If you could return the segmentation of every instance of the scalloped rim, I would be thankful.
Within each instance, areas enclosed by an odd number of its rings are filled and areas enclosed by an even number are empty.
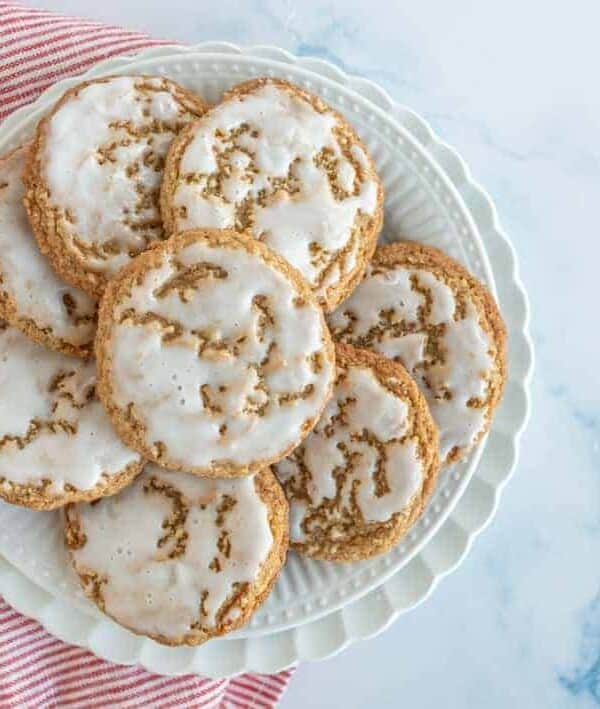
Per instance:
[[[322,659],[332,656],[358,640],[370,638],[386,629],[398,616],[425,601],[442,579],[459,565],[469,551],[475,539],[491,521],[497,509],[503,489],[516,468],[520,438],[529,418],[529,386],[533,365],[533,349],[529,333],[529,309],[527,296],[520,279],[515,251],[500,226],[496,209],[490,197],[472,178],[470,171],[460,156],[437,136],[426,121],[411,110],[394,102],[387,92],[372,81],[347,74],[323,59],[296,56],[275,46],[259,45],[245,48],[226,42],[207,42],[191,47],[163,45],[132,55],[125,55],[100,62],[82,76],[92,76],[126,68],[128,63],[181,54],[202,53],[241,54],[285,64],[293,64],[356,92],[376,106],[378,110],[393,114],[394,119],[440,167],[449,182],[463,200],[484,244],[493,245],[499,260],[504,260],[502,281],[498,280],[501,300],[510,299],[510,312],[505,305],[512,346],[518,352],[522,361],[512,361],[512,382],[516,384],[524,402],[522,420],[513,423],[513,449],[504,475],[493,483],[483,482],[493,493],[490,503],[469,529],[456,525],[465,535],[460,546],[432,572],[425,563],[430,577],[414,599],[407,599],[396,587],[396,582],[445,536],[445,528],[453,524],[462,502],[462,498],[438,531],[409,563],[379,587],[340,609],[311,622],[273,634],[244,639],[223,640],[219,642],[237,643],[236,661],[222,662],[220,671],[202,665],[202,674],[217,678],[243,672],[275,672],[300,661]],[[161,655],[139,646],[139,655],[128,659],[117,650],[108,651],[94,635],[95,618],[73,608],[25,578],[15,567],[0,558],[0,587],[7,601],[18,610],[40,621],[49,632],[68,642],[86,647],[106,658],[119,663],[138,662],[148,670],[165,674],[180,674],[201,669],[193,661],[181,666],[165,668]],[[4,121],[2,132],[7,139],[17,130],[24,116],[32,113],[32,106],[24,106]],[[83,77],[79,75],[59,82],[48,88],[38,100],[50,100]],[[369,627],[353,628],[357,615],[377,618]],[[268,653],[258,646],[265,643],[281,648],[289,646],[289,652]],[[463,491],[464,498],[478,478],[479,465]],[[488,261],[484,266],[491,274],[495,270]],[[82,629],[86,625],[88,631],[82,641]]]

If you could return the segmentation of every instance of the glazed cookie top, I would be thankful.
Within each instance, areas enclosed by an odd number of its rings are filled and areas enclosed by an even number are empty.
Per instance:
[[[317,420],[329,396],[334,374],[333,346],[320,308],[302,278],[282,259],[255,240],[232,232],[211,230],[184,232],[139,257],[111,283],[101,304],[97,348],[100,393],[123,439],[150,459],[166,467],[204,475],[246,475],[282,458],[302,440]]]
[[[201,100],[174,82],[162,77],[136,76],[122,76],[96,79],[81,84],[67,91],[48,116],[39,123],[31,159],[25,174],[27,189],[26,202],[32,224],[43,251],[48,252],[56,269],[67,280],[94,295],[100,295],[106,283],[123,264],[164,236],[158,206],[159,191],[166,152],[173,138],[188,122],[202,114],[206,107]]]
[[[17,330],[3,323],[0,333],[0,447],[0,495],[11,502],[39,508],[49,508],[82,498],[94,498],[115,490],[117,482],[121,485],[141,469],[140,456],[123,445],[118,438],[104,409],[95,396],[95,365],[47,349],[30,340]]]
[[[31,337],[46,346],[71,355],[87,357],[92,353],[96,324],[96,301],[81,290],[69,286],[60,279],[40,252],[30,227],[23,204],[24,189],[21,179],[27,152],[26,146],[17,149],[0,160],[0,315]]]
[[[161,196],[162,215],[168,232],[195,227],[221,227],[248,231],[283,256],[299,270],[328,309],[335,307],[358,281],[374,248],[381,224],[383,192],[372,162],[360,140],[345,120],[319,99],[284,81],[263,78],[233,88],[220,103],[181,133],[169,152]]]
[[[496,305],[488,291],[459,264],[435,249],[408,242],[404,242],[378,248],[364,280],[351,296],[328,320],[335,339],[360,347],[371,349],[402,363],[417,381],[428,402],[440,433],[440,453],[442,461],[448,463],[460,459],[472,447],[488,428],[491,415],[499,399],[505,379],[505,329]]]
[[[242,624],[267,593],[283,562],[287,538],[287,507],[282,491],[269,470],[241,480],[210,480],[169,471],[149,463],[145,470],[127,490],[93,505],[78,505],[67,509],[66,537],[75,568],[88,594],[104,612],[135,633],[146,635],[166,644],[197,644],[214,635],[220,635]]]
[[[283,485],[290,503],[290,540],[294,549],[316,558],[348,561],[368,558],[386,550],[404,534],[420,513],[433,487],[439,465],[437,450],[437,433],[426,404],[416,385],[401,366],[373,353],[339,344],[336,349],[337,373],[333,394],[319,422],[300,447],[275,466],[275,471]]]

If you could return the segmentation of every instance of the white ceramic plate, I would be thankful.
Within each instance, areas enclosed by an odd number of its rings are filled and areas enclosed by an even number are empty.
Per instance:
[[[84,598],[64,557],[58,513],[35,513],[6,505],[0,505],[0,552],[10,564],[0,566],[0,591],[19,609],[41,620],[51,632],[114,661],[141,664],[154,671],[174,674],[194,671],[215,677],[248,670],[265,672],[278,670],[300,660],[327,656],[355,640],[379,631],[400,613],[422,601],[440,577],[458,564],[473,538],[493,516],[500,488],[515,467],[518,438],[529,411],[527,386],[533,356],[527,330],[527,299],[518,277],[514,251],[500,230],[491,200],[471,179],[461,158],[437,139],[424,121],[392,100],[370,81],[348,76],[322,60],[298,58],[272,47],[239,48],[232,45],[211,43],[189,48],[163,47],[97,64],[84,78],[113,73],[157,73],[169,76],[214,102],[231,84],[260,75],[282,76],[318,94],[346,115],[366,143],[375,160],[386,190],[384,241],[407,237],[440,247],[466,265],[496,293],[509,330],[509,377],[504,398],[489,435],[467,461],[444,472],[427,510],[401,544],[387,554],[365,563],[342,565],[305,560],[292,553],[273,593],[248,626],[230,638],[212,641],[199,648],[168,648],[130,634],[103,616]],[[0,154],[29,137],[38,119],[77,78],[56,83],[33,104],[13,114],[0,128]]]

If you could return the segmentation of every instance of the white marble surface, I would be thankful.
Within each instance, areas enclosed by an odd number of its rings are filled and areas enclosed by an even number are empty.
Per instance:
[[[383,634],[329,661],[300,667],[282,704],[285,709],[328,707],[397,707],[464,709],[520,707],[592,707],[600,704],[600,378],[597,373],[600,339],[598,319],[600,251],[596,210],[600,204],[600,90],[598,81],[600,5],[596,0],[561,2],[530,0],[478,1],[320,0],[167,0],[39,0],[36,5],[117,23],[181,41],[223,39],[243,43],[273,43],[297,53],[317,55],[381,83],[395,98],[413,107],[431,121],[438,132],[459,150],[497,202],[502,222],[519,251],[523,278],[530,293],[537,365],[533,388],[533,413],[517,473],[507,489],[494,524],[480,537],[462,567],[441,583],[432,598]]]

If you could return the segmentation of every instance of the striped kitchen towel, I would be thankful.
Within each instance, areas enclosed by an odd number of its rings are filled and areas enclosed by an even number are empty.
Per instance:
[[[246,674],[227,680],[216,681],[192,675],[173,678],[151,674],[138,667],[115,665],[97,658],[88,651],[66,644],[50,635],[36,622],[17,613],[0,598],[0,707],[175,707],[263,708],[276,706],[292,674],[292,669],[273,675]],[[32,101],[45,89],[59,79],[83,72],[99,60],[170,42],[152,39],[142,34],[86,20],[67,17],[0,0],[0,121],[19,107]]]

